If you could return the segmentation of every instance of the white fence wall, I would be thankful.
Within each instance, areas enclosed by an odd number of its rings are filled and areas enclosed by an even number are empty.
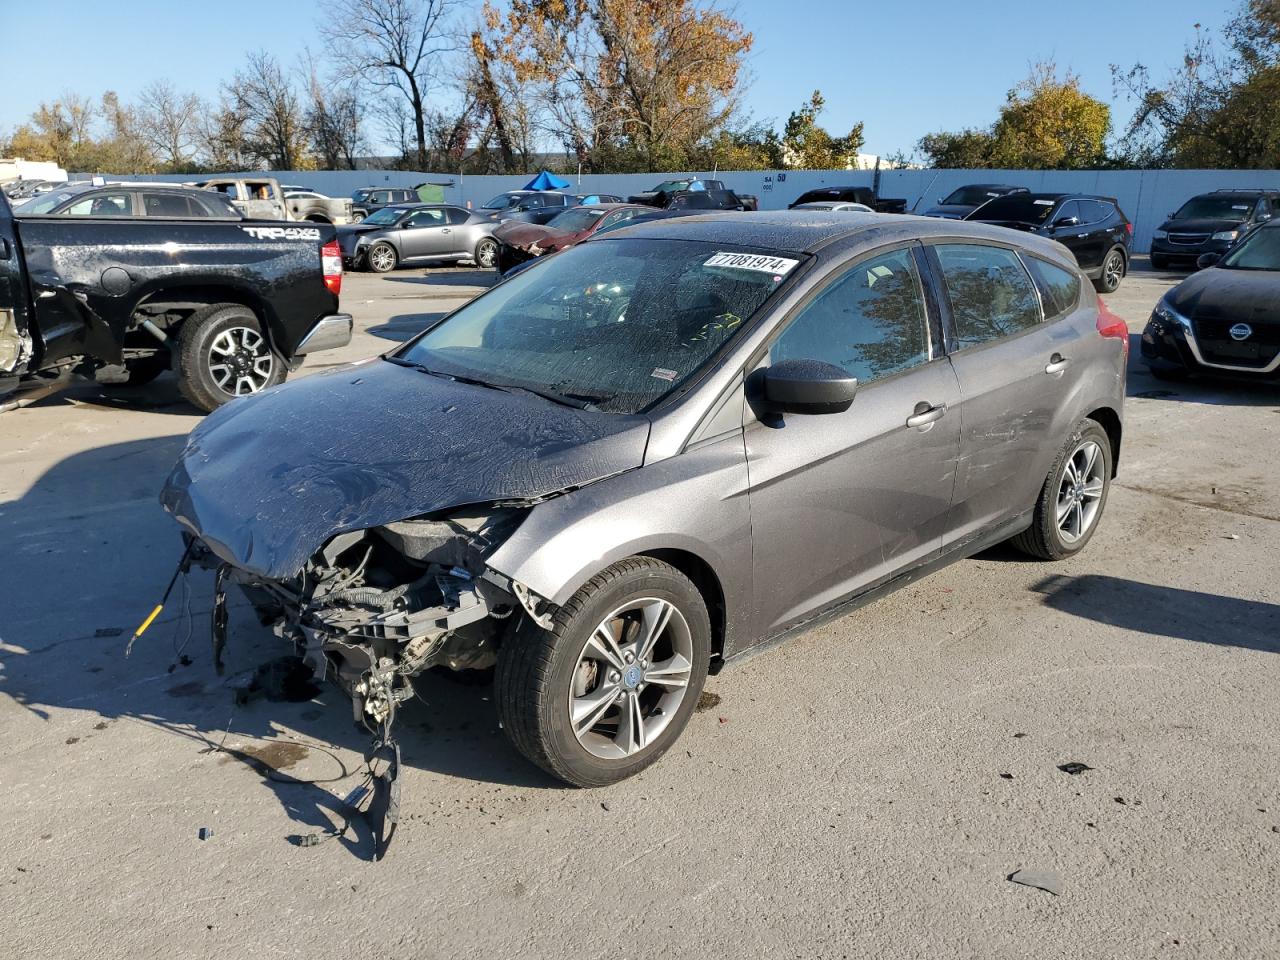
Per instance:
[[[1280,170],[1215,170],[1067,171],[985,170],[891,170],[880,173],[880,196],[906,198],[908,210],[922,212],[956,187],[969,183],[1001,183],[1026,186],[1033,191],[1070,191],[1115,197],[1135,226],[1134,249],[1140,253],[1148,251],[1152,232],[1163,219],[1192,195],[1218,189],[1237,187],[1280,188]],[[449,202],[476,207],[498,193],[522,187],[533,176],[469,176],[435,172],[393,171],[276,171],[270,174],[283,182],[307,185],[330,196],[348,196],[356,189],[369,186],[412,186],[424,182],[446,183],[445,196]],[[873,185],[874,175],[871,171],[836,171],[723,171],[713,174],[737,192],[758,196],[761,210],[783,209],[802,192],[824,185]],[[574,193],[634,194],[679,174],[603,174],[569,178]],[[171,175],[146,179],[189,180],[191,175]],[[702,178],[713,176],[711,171],[693,171]]]

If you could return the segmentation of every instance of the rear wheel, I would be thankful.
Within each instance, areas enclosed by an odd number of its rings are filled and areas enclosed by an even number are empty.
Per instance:
[[[498,245],[496,241],[490,238],[484,238],[477,245],[474,256],[477,266],[482,269],[489,269],[494,267],[498,257]]]
[[[1029,529],[1011,539],[1013,546],[1034,557],[1046,560],[1058,560],[1074,555],[1084,548],[1094,533],[1104,511],[1112,476],[1112,453],[1109,436],[1100,424],[1087,418],[1077,425],[1055,462],[1043,486],[1035,507],[1033,521]]]
[[[253,394],[282,382],[286,376],[285,364],[272,350],[259,320],[252,310],[242,305],[220,304],[199,311],[184,322],[179,335],[179,383],[182,394],[194,405],[207,412],[236,397]]]
[[[551,630],[544,630],[527,620],[500,651],[496,675],[496,701],[503,728],[517,749],[536,765],[569,784],[586,787],[607,785],[633,775],[656,761],[681,734],[703,689],[710,657],[710,623],[706,604],[694,584],[674,567],[652,558],[635,556],[611,566],[591,580],[557,611]]]
[[[1096,290],[1101,293],[1112,293],[1118,288],[1127,271],[1127,264],[1123,250],[1119,247],[1114,247],[1108,253],[1104,261],[1101,275],[1094,283]]]
[[[370,270],[377,273],[386,273],[394,270],[398,262],[398,256],[393,246],[386,242],[378,242],[371,247],[365,256],[366,263]]]

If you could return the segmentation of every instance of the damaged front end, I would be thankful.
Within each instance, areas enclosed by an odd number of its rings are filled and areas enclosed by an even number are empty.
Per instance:
[[[481,670],[494,666],[498,645],[524,605],[535,612],[536,597],[485,567],[486,558],[511,535],[528,510],[509,507],[482,512],[473,510],[432,515],[336,535],[289,579],[269,579],[226,563],[218,565],[221,582],[238,584],[251,601],[262,623],[293,644],[318,680],[335,679],[352,697],[355,720],[370,726],[385,726],[399,704],[412,696],[411,678],[435,666],[455,670]],[[225,638],[214,636],[215,648]]]

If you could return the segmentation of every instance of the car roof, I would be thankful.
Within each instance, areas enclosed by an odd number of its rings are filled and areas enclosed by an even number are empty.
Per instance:
[[[815,253],[834,244],[865,239],[868,246],[905,240],[949,237],[992,240],[1016,245],[1062,260],[1066,249],[1052,240],[982,223],[905,215],[888,216],[872,212],[832,212],[828,216],[813,210],[760,212],[708,212],[693,216],[662,219],[638,218],[634,225],[601,238],[601,243],[617,237],[669,240],[688,240],[756,247],[769,250],[799,253]]]

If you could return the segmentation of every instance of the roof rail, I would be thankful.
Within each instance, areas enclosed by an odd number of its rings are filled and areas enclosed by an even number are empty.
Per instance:
[[[1237,187],[1233,188],[1221,188],[1211,192],[1215,193],[1272,193],[1280,191],[1280,188],[1244,187]]]

